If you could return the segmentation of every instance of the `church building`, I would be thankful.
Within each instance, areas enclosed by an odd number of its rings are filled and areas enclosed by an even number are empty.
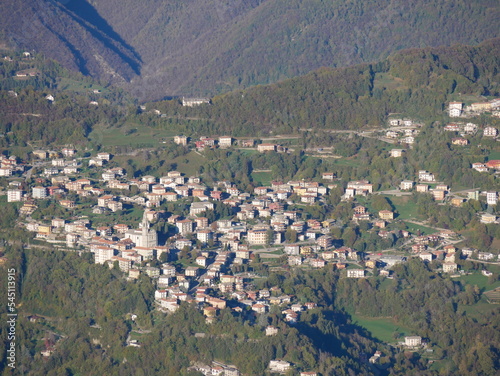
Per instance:
[[[144,211],[143,219],[140,225],[140,228],[136,230],[132,229],[128,230],[125,234],[125,238],[129,238],[134,242],[136,247],[147,247],[149,248],[158,246],[157,232],[150,228],[150,224],[147,218],[146,211]]]

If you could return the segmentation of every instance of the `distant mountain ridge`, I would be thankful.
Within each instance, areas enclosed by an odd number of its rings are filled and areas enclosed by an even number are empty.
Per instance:
[[[258,84],[268,83],[304,74],[323,66],[334,67],[379,60],[400,49],[415,47],[450,45],[457,43],[476,44],[487,39],[500,36],[500,2],[493,0],[466,1],[418,0],[410,2],[403,0],[335,0],[331,1],[313,0],[174,0],[170,1],[152,0],[72,0],[61,3],[50,0],[3,0],[0,6],[0,25],[9,40],[19,46],[34,48],[70,67],[102,79],[120,82],[142,99],[157,99],[174,95],[211,95]],[[35,20],[36,32],[29,34],[24,31],[33,29],[26,20]]]
[[[121,83],[129,81],[140,72],[140,60],[133,50],[114,35],[101,30],[77,15],[62,3],[52,0],[9,0],[0,2],[0,26],[5,39],[12,46],[45,53],[45,55],[58,61],[67,68],[79,71],[110,82]]]

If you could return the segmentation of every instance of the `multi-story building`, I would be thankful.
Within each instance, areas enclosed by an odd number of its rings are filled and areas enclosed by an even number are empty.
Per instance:
[[[181,235],[185,235],[189,233],[193,232],[193,223],[191,220],[185,219],[186,220],[181,220],[176,223],[177,229],[178,227],[178,231]]]
[[[258,151],[262,153],[262,152],[271,151],[276,151],[276,145],[274,144],[266,143],[262,143],[257,146]]]
[[[38,186],[32,188],[32,197],[36,199],[43,199],[47,197],[47,189],[44,187]]]
[[[247,234],[247,240],[249,244],[254,245],[264,245],[267,243],[268,239],[268,234],[266,229],[257,229],[255,230],[249,230]]]
[[[496,137],[498,134],[498,130],[496,128],[492,127],[486,127],[483,132],[483,135],[486,137]]]
[[[179,135],[174,137],[174,143],[175,143],[179,145],[187,145],[188,139],[188,137],[183,135]]]
[[[365,274],[365,270],[361,269],[348,269],[347,272],[347,277],[350,278],[364,278]]]
[[[463,104],[462,102],[450,102],[448,107],[449,117],[460,117],[462,112]]]
[[[382,219],[386,220],[390,220],[394,219],[394,213],[392,211],[386,210],[383,210],[379,211],[379,217]]]
[[[210,103],[210,99],[208,98],[187,98],[183,97],[182,100],[182,105],[185,106],[192,107],[204,104],[208,104]]]
[[[405,339],[405,346],[410,347],[416,347],[421,345],[422,343],[422,338],[419,336],[406,336]]]
[[[197,238],[200,241],[204,243],[206,243],[213,239],[213,232],[209,230],[200,230],[196,232]]]
[[[498,201],[498,195],[496,191],[488,191],[486,194],[486,201],[488,205],[496,205]]]
[[[401,157],[403,154],[405,150],[403,149],[394,149],[390,150],[390,153],[391,157]]]
[[[233,142],[233,141],[232,137],[228,136],[221,136],[219,139],[219,146],[223,148],[227,147],[231,147]]]
[[[419,173],[419,180],[421,181],[430,182],[434,182],[435,180],[435,175],[425,170],[420,170]]]
[[[102,245],[94,248],[95,263],[102,264],[104,264],[106,261],[111,260],[115,253],[115,250],[108,246]]]
[[[400,183],[400,189],[403,190],[411,190],[413,187],[414,182],[409,180],[405,180]]]
[[[22,195],[23,191],[18,189],[13,189],[15,190],[8,190],[7,193],[7,201],[10,202],[17,202],[22,200]]]

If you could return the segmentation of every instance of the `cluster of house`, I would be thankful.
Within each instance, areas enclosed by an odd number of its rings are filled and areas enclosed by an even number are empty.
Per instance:
[[[414,189],[416,192],[423,193],[430,193],[436,201],[441,201],[445,199],[446,195],[450,193],[449,188],[447,184],[440,183],[436,184],[432,190],[429,184],[424,183],[431,183],[435,182],[435,175],[425,170],[420,170],[418,178],[419,182],[417,184],[411,180],[404,180],[400,182],[399,188],[404,191],[410,191]],[[461,203],[463,200],[461,200],[460,205]]]
[[[10,156],[8,157],[4,155],[0,155],[0,177],[9,177],[18,172],[22,173],[24,170],[24,164],[18,163],[18,160],[16,156]]]
[[[227,308],[238,314],[248,314],[257,315],[269,312],[271,305],[280,307],[284,321],[294,325],[299,320],[301,312],[315,308],[317,304],[310,302],[302,304],[292,296],[284,294],[276,287],[256,291],[252,289],[252,275],[245,276],[238,276],[220,273],[216,268],[203,269],[194,267],[187,267],[182,273],[177,273],[173,265],[165,263],[161,268],[162,274],[154,276],[158,287],[155,293],[155,301],[159,310],[167,312],[172,312],[178,310],[180,302],[184,301],[195,303],[205,316],[207,323],[212,323],[220,310]],[[227,255],[218,253],[216,257],[210,261],[213,265],[222,262],[223,258],[227,259]],[[265,335],[274,335],[278,333],[278,328],[268,327]],[[229,260],[220,268],[224,271],[228,271]],[[197,287],[192,287],[197,283]]]
[[[500,160],[489,160],[488,162],[482,163],[478,162],[474,163],[472,163],[471,168],[479,172],[487,172],[491,170],[496,170],[494,171],[500,170]]]
[[[404,144],[410,144],[410,145],[415,143],[415,136],[419,135],[419,130],[415,129],[403,129],[401,130],[390,130],[386,132],[385,137],[391,139],[398,139],[399,143]]]
[[[476,116],[486,112],[491,112],[493,116],[500,116],[500,99],[497,98],[489,101],[473,103],[467,106],[462,102],[450,102],[448,106],[448,113],[449,117],[467,117]]]
[[[198,141],[194,141],[194,145],[197,150],[200,151],[206,148],[227,148],[237,144],[241,147],[253,148],[256,144],[256,140],[252,139],[236,139],[230,136],[211,137],[201,136]],[[269,143],[259,143],[257,146],[257,150],[262,153],[271,151],[272,152],[279,152],[283,153],[288,151],[288,149],[282,145]],[[174,137],[174,143],[180,145],[187,146],[191,140],[190,137],[182,135],[178,135]]]
[[[214,361],[211,366],[203,364],[196,364],[188,369],[193,370],[200,372],[206,376],[239,376],[240,373],[235,366],[231,365],[227,365],[220,362]],[[282,374],[286,373],[292,369],[293,365],[289,362],[279,359],[269,361],[268,371],[271,373],[277,373]],[[303,371],[298,374],[301,376],[318,376],[318,373],[313,371]]]
[[[410,119],[394,118],[388,119],[389,126],[392,128],[385,132],[385,137],[389,139],[397,139],[399,143],[412,145],[415,141],[415,137],[421,132],[415,127],[420,127],[424,124],[419,123],[414,120]]]
[[[442,128],[446,131],[451,132],[456,132],[461,133],[459,134],[463,136],[468,135],[473,135],[477,133],[478,127],[476,124],[470,122],[466,123],[460,122],[456,122],[452,123],[449,123]],[[485,136],[490,136],[490,132],[491,130],[487,127],[485,130]]]
[[[472,135],[476,133],[478,128],[476,124],[472,123],[448,123],[444,128],[445,131],[454,132],[460,132],[461,137],[457,137],[452,139],[452,144],[457,145],[464,146],[469,144],[469,140],[463,137],[467,135]],[[498,129],[490,126],[488,126],[483,129],[483,137],[496,138],[498,135]]]
[[[240,376],[240,373],[236,366],[232,365],[228,365],[217,361],[213,361],[211,365],[202,364],[200,363],[188,368],[188,371],[192,370],[200,372],[206,376]],[[198,333],[199,336],[204,336],[204,333]]]

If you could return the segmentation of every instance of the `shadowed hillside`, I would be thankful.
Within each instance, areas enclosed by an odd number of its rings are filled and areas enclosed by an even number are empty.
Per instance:
[[[445,104],[460,94],[467,94],[500,96],[500,39],[496,38],[474,47],[458,45],[451,47],[412,49],[401,51],[378,63],[357,65],[345,68],[322,68],[304,76],[265,86],[259,86],[214,97],[211,105],[189,108],[173,105],[174,101],[163,102],[154,106],[170,115],[177,117],[207,119],[201,126],[200,133],[254,136],[258,134],[290,134],[302,129],[356,129],[384,124],[388,113],[402,113],[420,119],[430,119],[445,113]]]
[[[48,57],[55,59],[68,68],[111,82],[124,82],[129,80],[139,73],[140,67],[140,60],[137,54],[109,29],[101,29],[75,14],[61,3],[50,0],[25,0],[21,1],[0,1],[0,24],[5,38],[9,44],[15,47],[44,53]]]
[[[338,67],[383,59],[393,52],[405,48],[447,45],[456,43],[475,44],[498,35],[500,28],[500,4],[494,0],[465,1],[419,0],[411,2],[400,0],[305,1],[297,0],[205,0],[175,1],[145,0],[140,2],[131,0],[73,0],[57,2],[53,0],[27,1],[4,0],[0,5],[0,23],[8,41],[15,46],[39,51],[69,67],[105,80],[129,82],[126,86],[142,99],[156,99],[178,95],[211,95],[301,75],[321,67]]]
[[[499,2],[492,0],[465,1],[421,0],[410,2],[399,0],[352,1],[250,0],[208,0],[174,1],[146,0],[139,2],[131,0],[73,0],[57,2],[53,0],[25,1],[5,0],[0,5],[0,23],[7,40],[14,46],[40,51],[59,61],[65,66],[107,81],[121,82],[142,99],[156,99],[178,95],[211,95],[301,75],[321,67],[335,67],[379,60],[400,49],[415,47],[450,45],[455,43],[474,44],[499,35],[500,21]]]

